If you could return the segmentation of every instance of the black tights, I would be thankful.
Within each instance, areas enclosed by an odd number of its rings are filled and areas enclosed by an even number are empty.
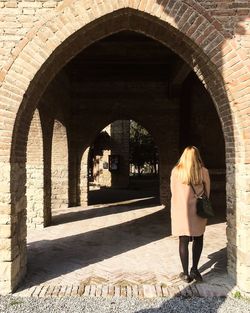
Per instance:
[[[188,276],[188,268],[189,254],[188,245],[190,240],[190,236],[180,236],[179,239],[179,252],[182,265],[184,274]],[[197,269],[199,260],[200,258],[203,247],[203,235],[196,237],[192,237],[193,241],[192,252],[192,257],[193,263],[192,267],[193,269]]]

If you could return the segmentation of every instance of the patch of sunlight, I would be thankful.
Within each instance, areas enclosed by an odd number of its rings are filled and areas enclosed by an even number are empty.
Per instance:
[[[139,198],[128,200],[121,201],[117,202],[104,204],[96,205],[89,206],[88,208],[96,208],[100,209],[99,208],[104,206],[107,207],[112,207],[118,205],[129,204],[147,200],[153,199],[156,198],[152,196],[152,197]],[[141,205],[139,206],[143,206],[145,205]]]
[[[105,214],[105,210],[103,211],[103,215],[97,216],[94,215],[84,219],[84,215],[78,220],[51,226],[44,229],[36,230],[33,231],[28,234],[28,242],[34,242],[41,239],[46,240],[51,240],[63,238],[69,236],[95,231],[100,231],[106,228],[119,225],[128,222],[153,214],[164,209],[164,206],[162,205],[148,207],[138,206],[133,207],[129,206],[126,211],[122,206],[122,212],[118,212],[119,208],[112,213]],[[74,211],[69,212],[75,214],[79,213],[84,213],[81,207],[75,208],[74,207]],[[114,203],[107,208],[113,207],[115,208]],[[97,208],[88,208],[87,211],[92,209],[97,210]],[[69,213],[68,209],[66,209],[63,213]],[[102,207],[98,207],[98,210],[101,211]],[[103,209],[108,207],[105,205],[103,205]]]

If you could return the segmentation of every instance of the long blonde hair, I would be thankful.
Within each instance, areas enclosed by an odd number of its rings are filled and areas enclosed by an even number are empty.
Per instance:
[[[202,172],[201,170],[204,165],[200,155],[199,151],[196,147],[192,146],[187,146],[189,147],[186,147],[179,160],[175,167],[175,170],[180,181],[185,184],[189,184],[191,183],[194,185],[202,184]]]

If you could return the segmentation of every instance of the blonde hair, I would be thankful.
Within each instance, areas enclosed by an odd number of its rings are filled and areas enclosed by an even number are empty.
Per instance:
[[[192,146],[187,146],[189,147],[186,147],[179,160],[175,167],[175,170],[180,181],[185,184],[189,184],[191,183],[194,185],[202,184],[202,172],[201,170],[204,165],[200,155],[199,151],[196,147]]]

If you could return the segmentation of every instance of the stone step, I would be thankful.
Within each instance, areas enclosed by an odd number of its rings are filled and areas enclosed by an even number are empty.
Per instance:
[[[110,284],[98,285],[94,284],[66,285],[41,285],[23,289],[16,292],[13,296],[26,297],[46,298],[51,297],[87,297],[85,296],[94,297],[122,297],[145,298],[167,297],[170,298],[178,296],[190,297],[194,296],[201,297],[220,297],[227,296],[230,290],[224,286],[220,286],[219,288],[215,288],[215,286],[204,283],[195,283],[188,285],[189,284],[181,285],[176,284],[171,286],[156,284],[126,285],[114,285]]]

